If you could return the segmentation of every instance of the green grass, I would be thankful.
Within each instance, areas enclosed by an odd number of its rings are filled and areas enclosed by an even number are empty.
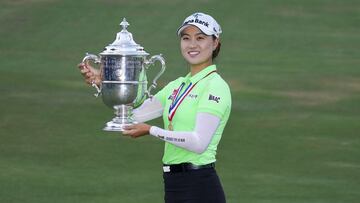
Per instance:
[[[161,163],[163,143],[155,138],[130,139],[117,134],[100,131],[104,124],[114,115],[100,100],[92,97],[94,90],[84,84],[76,66],[87,52],[98,53],[113,40],[123,17],[128,19],[135,41],[145,47],[146,51],[152,54],[163,53],[167,61],[167,70],[159,83],[163,85],[188,71],[179,51],[178,41],[175,31],[185,17],[198,10],[212,14],[223,27],[222,50],[217,62],[221,73],[231,86],[233,101],[232,114],[219,147],[217,168],[227,195],[228,202],[265,203],[360,203],[360,124],[360,2],[353,0],[319,0],[293,1],[289,0],[223,1],[195,1],[173,0],[135,1],[95,0],[83,1],[61,0],[40,0],[20,1],[2,0],[0,4],[0,179],[0,202],[8,203],[23,202],[29,203],[100,202],[162,202],[163,194]],[[161,125],[160,119],[150,122]]]

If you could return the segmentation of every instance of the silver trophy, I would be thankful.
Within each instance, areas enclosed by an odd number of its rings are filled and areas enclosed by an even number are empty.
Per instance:
[[[104,130],[107,131],[123,131],[125,126],[137,123],[133,118],[132,113],[133,108],[139,105],[148,97],[152,98],[151,90],[156,87],[158,78],[162,75],[165,70],[165,59],[160,55],[155,55],[147,59],[148,53],[144,51],[144,48],[139,45],[134,41],[131,33],[126,30],[129,25],[125,18],[120,24],[122,26],[122,30],[118,32],[115,41],[106,47],[98,56],[93,54],[86,54],[82,61],[84,63],[91,61],[96,64],[99,64],[100,74],[102,82],[100,86],[98,86],[92,81],[92,86],[96,88],[97,92],[95,95],[97,97],[101,95],[103,102],[109,107],[115,110],[115,116],[111,121],[106,123]],[[157,61],[161,62],[161,70],[155,77],[152,82],[151,86],[147,89],[147,81],[146,70]]]

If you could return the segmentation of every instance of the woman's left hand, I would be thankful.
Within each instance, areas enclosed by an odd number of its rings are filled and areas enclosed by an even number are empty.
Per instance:
[[[149,133],[151,126],[147,124],[143,123],[139,123],[141,124],[135,124],[124,127],[125,131],[123,131],[123,135],[128,136],[132,136],[130,137],[135,138],[143,136],[149,134]]]

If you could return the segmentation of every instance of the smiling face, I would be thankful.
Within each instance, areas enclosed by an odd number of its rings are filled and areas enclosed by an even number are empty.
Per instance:
[[[211,36],[206,35],[200,31],[200,29],[195,26],[191,25],[184,29],[181,33],[180,43],[181,45],[181,52],[186,61],[189,63],[192,69],[200,69],[199,71],[204,68],[212,64],[212,52],[216,49],[219,40],[217,38],[215,39]]]

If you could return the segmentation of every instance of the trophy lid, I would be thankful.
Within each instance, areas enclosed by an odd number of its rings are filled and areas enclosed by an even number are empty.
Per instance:
[[[115,41],[107,46],[106,46],[104,50],[100,55],[128,55],[143,56],[150,55],[146,52],[145,52],[143,47],[142,47],[133,40],[132,33],[128,32],[126,28],[130,25],[129,24],[124,17],[123,20],[120,24],[122,26],[122,30],[121,31],[117,33]]]

